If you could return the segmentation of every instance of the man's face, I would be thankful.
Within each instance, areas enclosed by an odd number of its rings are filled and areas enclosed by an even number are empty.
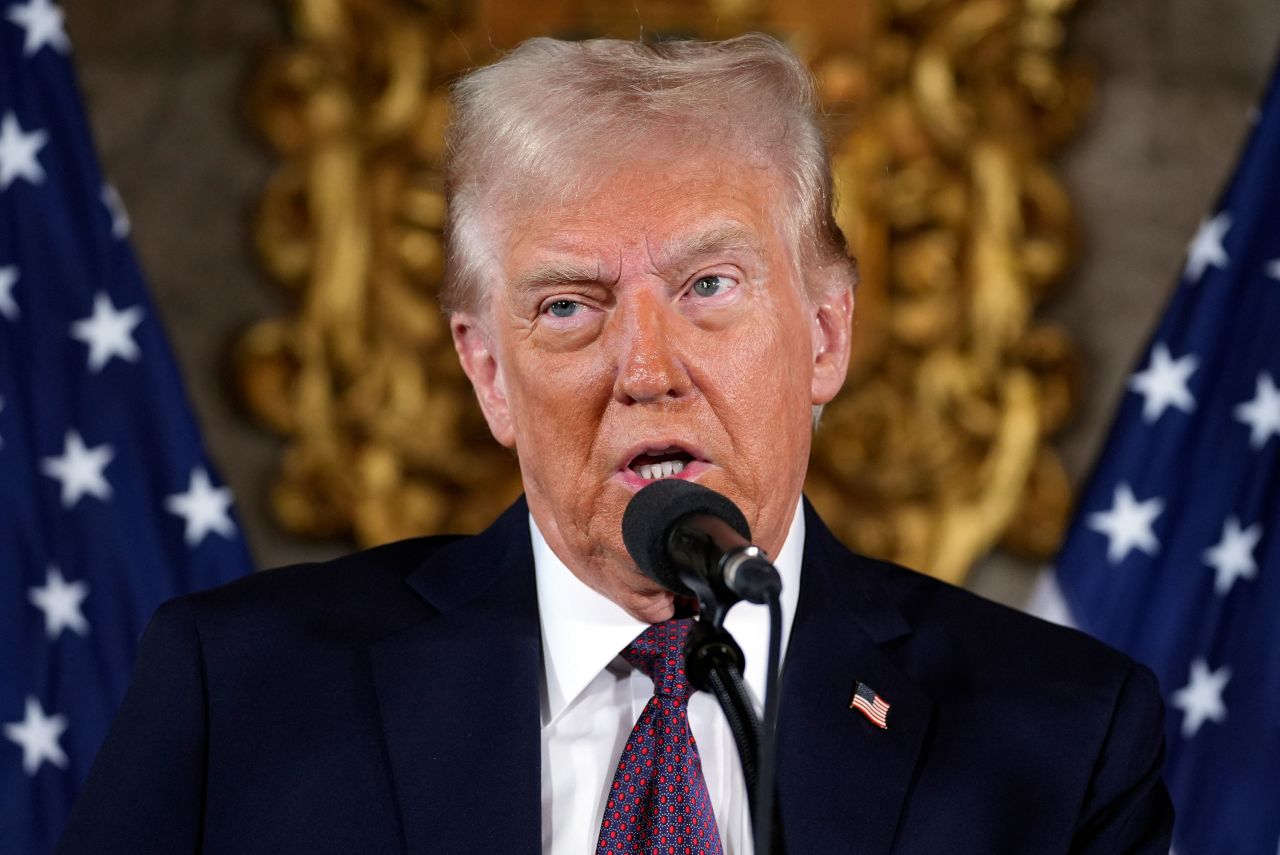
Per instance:
[[[842,384],[848,357],[851,296],[846,288],[811,300],[796,274],[795,253],[778,224],[783,195],[771,171],[739,160],[655,157],[620,169],[574,202],[518,211],[495,246],[500,275],[477,314],[459,313],[452,321],[455,343],[495,437],[518,453],[530,510],[553,550],[582,580],[642,620],[656,622],[672,616],[673,597],[639,573],[621,541],[621,517],[633,493],[663,474],[695,481],[729,497],[745,512],[756,542],[775,555],[785,536],[801,489],[810,447],[812,405],[829,402]]]

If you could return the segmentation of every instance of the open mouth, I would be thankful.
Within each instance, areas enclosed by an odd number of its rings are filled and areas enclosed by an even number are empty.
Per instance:
[[[696,457],[684,449],[673,446],[662,450],[638,454],[628,463],[627,468],[641,479],[649,481],[680,475],[689,465],[697,461]]]

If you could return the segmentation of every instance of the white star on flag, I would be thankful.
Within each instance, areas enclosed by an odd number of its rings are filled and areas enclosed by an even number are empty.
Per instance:
[[[48,141],[48,134],[43,130],[34,130],[29,133],[24,133],[15,114],[8,110],[0,121],[0,191],[6,190],[15,179],[22,178],[34,184],[39,184],[43,182],[45,175],[44,171],[36,156],[38,152]]]
[[[1224,239],[1231,226],[1231,215],[1224,211],[1209,219],[1202,220],[1195,236],[1188,246],[1188,254],[1184,276],[1194,284],[1199,281],[1205,270],[1209,267],[1225,268],[1230,261],[1223,244]]]
[[[112,491],[103,471],[115,456],[111,445],[105,444],[92,448],[87,448],[78,432],[70,429],[66,435],[63,455],[43,458],[41,462],[41,472],[61,482],[61,500],[64,508],[73,508],[83,496],[89,495],[104,501],[111,499]]]
[[[1189,377],[1198,369],[1198,358],[1193,354],[1187,354],[1176,360],[1172,359],[1166,344],[1158,343],[1152,349],[1151,360],[1146,370],[1134,374],[1129,381],[1129,388],[1144,397],[1143,420],[1148,423],[1154,423],[1170,405],[1184,412],[1191,413],[1195,408],[1196,402],[1187,385]]]
[[[89,347],[88,366],[91,371],[97,373],[114,357],[119,357],[127,361],[136,362],[140,356],[140,349],[132,337],[134,329],[141,323],[144,312],[138,305],[117,311],[106,292],[98,292],[95,296],[92,316],[73,322],[71,336],[85,343]]]
[[[1265,268],[1265,272],[1268,277],[1280,282],[1280,257],[1267,262]]]
[[[6,16],[10,21],[25,29],[25,36],[23,52],[25,56],[32,56],[46,44],[65,54],[71,45],[64,29],[64,13],[58,6],[46,0],[28,0],[26,5],[13,5]]]
[[[1121,483],[1115,489],[1112,507],[1108,511],[1091,513],[1086,520],[1088,527],[1105,535],[1109,540],[1107,555],[1109,563],[1118,564],[1135,548],[1152,557],[1157,553],[1160,545],[1152,528],[1154,521],[1164,509],[1164,500],[1157,497],[1138,503],[1128,483]]]
[[[127,237],[130,231],[131,223],[122,199],[115,187],[110,184],[104,184],[102,189],[100,198],[110,215],[112,235],[117,240]]]
[[[1255,450],[1261,449],[1273,434],[1280,435],[1280,392],[1270,374],[1264,371],[1259,373],[1256,382],[1254,398],[1236,406],[1233,411],[1236,420],[1250,426],[1250,447]]]
[[[17,265],[0,266],[0,314],[11,321],[16,320],[19,315],[19,309],[12,293],[13,289],[20,277],[20,272]]]
[[[1252,579],[1256,577],[1258,567],[1252,553],[1262,536],[1263,530],[1261,523],[1256,523],[1242,530],[1238,517],[1233,516],[1226,519],[1219,542],[1204,552],[1203,560],[1216,571],[1215,590],[1219,595],[1227,594],[1237,578]]]
[[[166,510],[185,519],[185,541],[189,547],[198,546],[211,531],[228,539],[234,538],[236,530],[228,512],[233,500],[230,489],[223,487],[214,487],[204,467],[195,467],[192,471],[187,492],[171,495],[164,500]]]
[[[1226,666],[1212,672],[1203,658],[1197,658],[1191,664],[1190,679],[1188,685],[1174,692],[1170,698],[1170,705],[1183,711],[1184,715],[1181,730],[1182,736],[1187,739],[1195,735],[1207,719],[1220,724],[1227,719],[1227,710],[1222,697],[1225,688],[1231,677],[1231,669]]]
[[[38,699],[27,695],[25,702],[25,715],[21,722],[5,723],[4,728],[5,737],[21,747],[23,752],[23,770],[29,776],[34,776],[46,760],[59,768],[66,769],[69,760],[59,744],[59,739],[68,726],[66,715],[57,714],[47,717]]]
[[[57,639],[66,628],[79,635],[84,636],[89,633],[89,625],[82,611],[82,604],[89,592],[88,583],[81,581],[66,583],[58,567],[51,565],[47,571],[45,586],[29,588],[28,600],[43,612],[48,639]]]

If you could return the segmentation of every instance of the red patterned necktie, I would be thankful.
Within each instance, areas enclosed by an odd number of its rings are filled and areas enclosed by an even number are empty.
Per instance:
[[[693,619],[675,619],[650,626],[621,653],[624,659],[653,678],[655,692],[638,719],[624,748],[612,783],[597,844],[597,855],[616,853],[659,855],[722,855],[722,847],[698,753],[689,725],[687,705],[692,689],[685,675],[683,648]]]

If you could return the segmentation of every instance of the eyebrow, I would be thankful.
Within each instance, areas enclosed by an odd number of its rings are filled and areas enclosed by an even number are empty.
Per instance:
[[[687,267],[700,258],[726,252],[744,252],[763,256],[763,247],[757,235],[742,224],[731,222],[718,225],[691,235],[670,245],[651,255],[656,266],[666,270]],[[606,286],[614,284],[616,278],[606,275],[600,264],[569,259],[555,259],[539,263],[518,275],[512,282],[513,289],[524,293],[571,284],[595,284]]]
[[[703,257],[730,251],[745,252],[763,256],[763,246],[755,232],[736,222],[727,222],[697,233],[660,250],[653,261],[660,267],[671,268],[684,267]]]
[[[517,291],[526,292],[564,285],[586,283],[608,284],[599,265],[568,260],[553,260],[540,263],[517,276],[513,282],[513,286]]]

